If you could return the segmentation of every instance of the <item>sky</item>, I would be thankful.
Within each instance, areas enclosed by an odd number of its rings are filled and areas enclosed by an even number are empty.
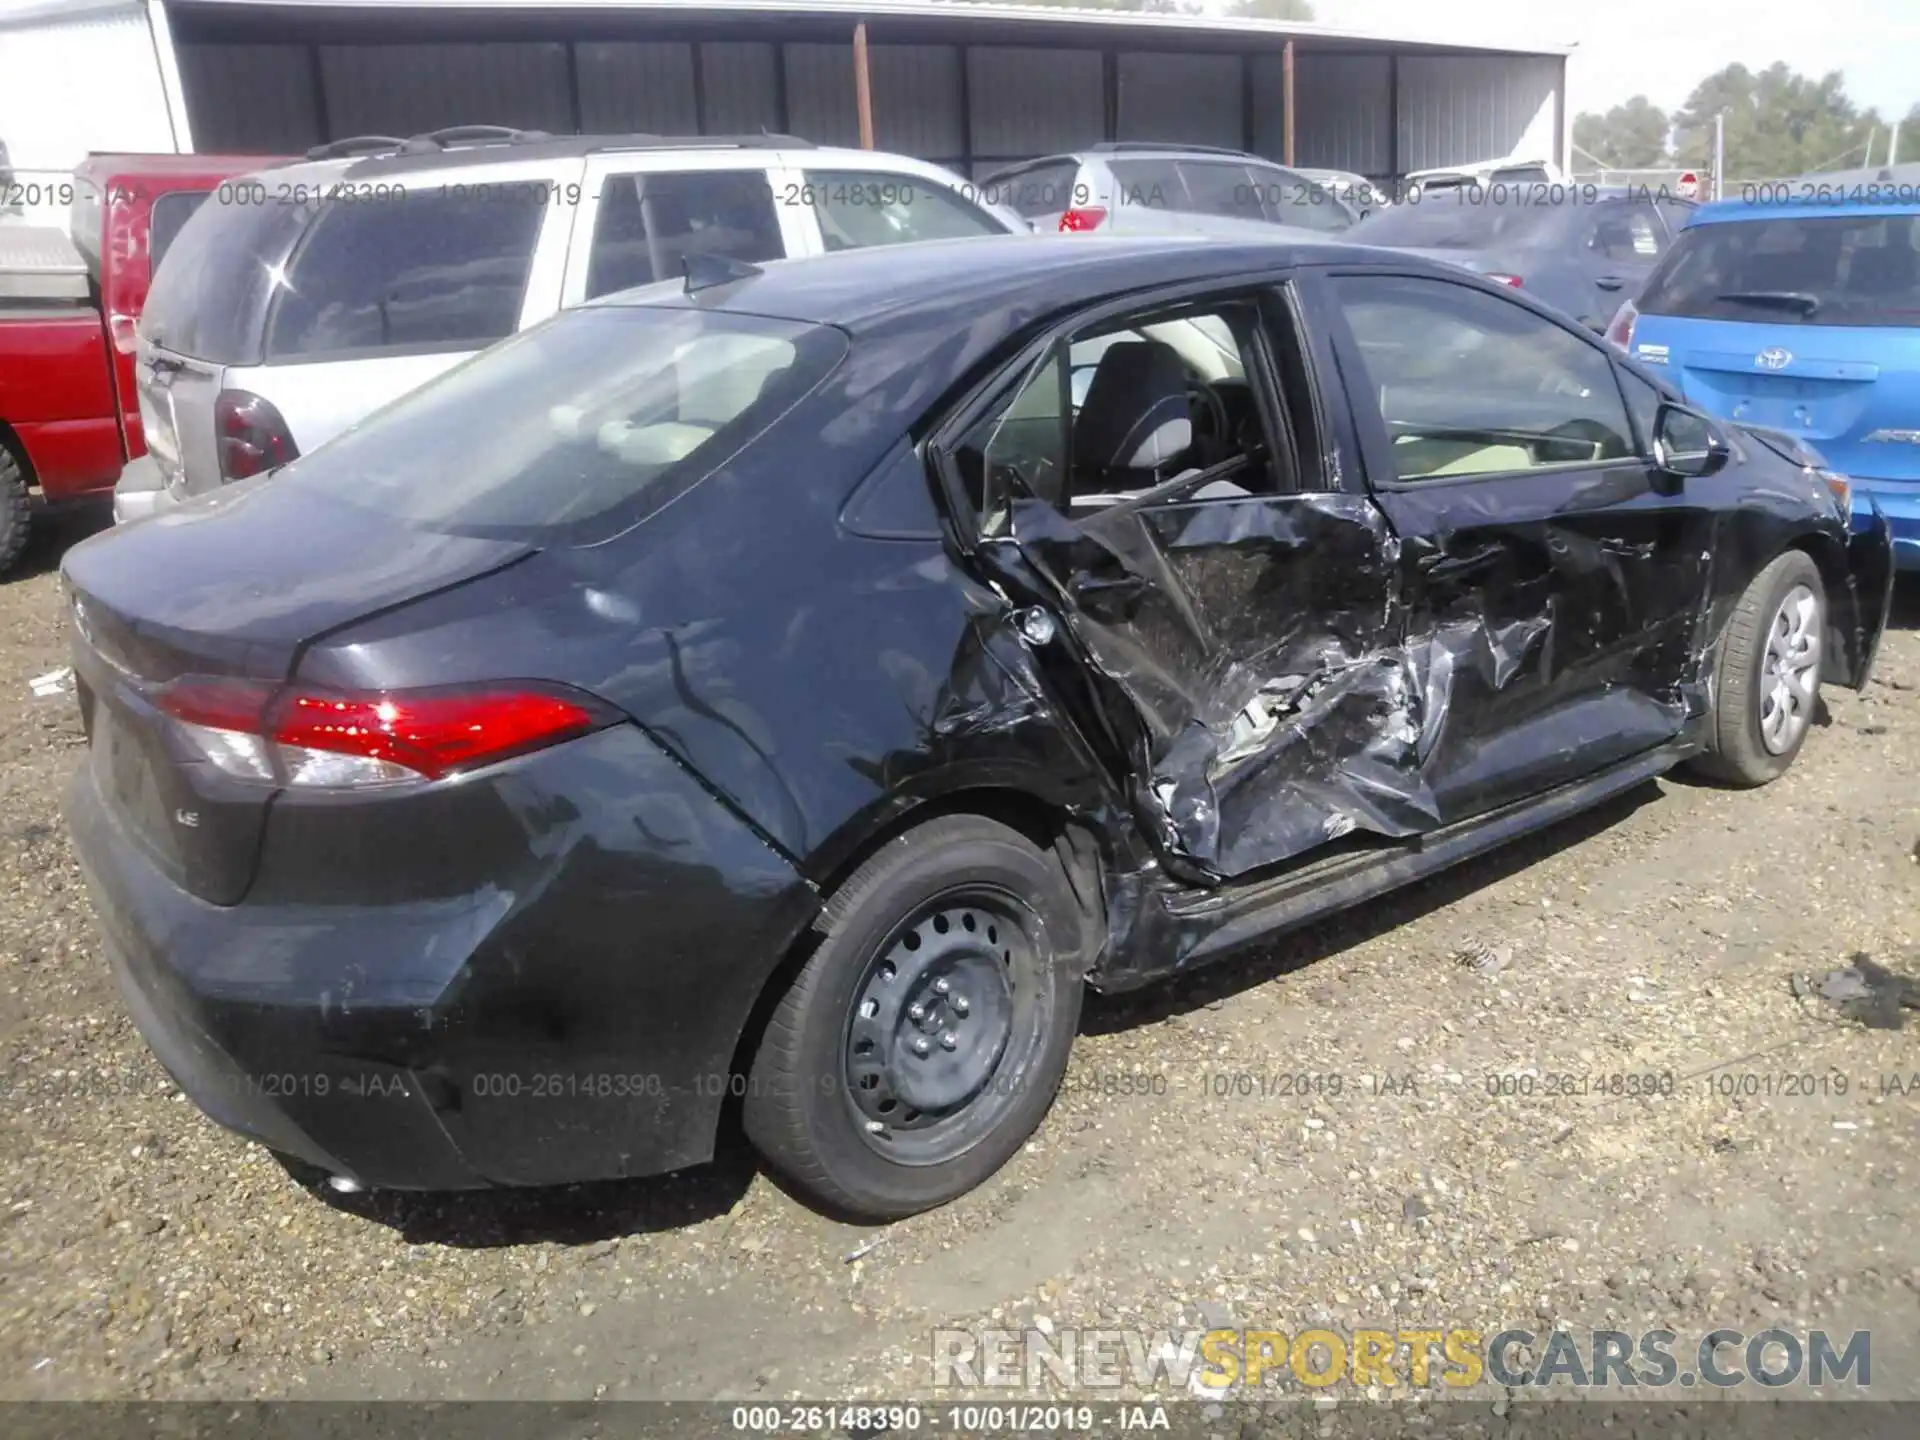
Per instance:
[[[1901,117],[1920,96],[1920,0],[1314,0],[1322,24],[1416,35],[1442,33],[1510,43],[1576,43],[1568,79],[1574,111],[1602,110],[1639,92],[1668,111],[1682,105],[1698,80],[1736,60],[1757,71],[1778,60],[1812,76],[1839,69],[1856,104],[1875,107],[1887,118]]]

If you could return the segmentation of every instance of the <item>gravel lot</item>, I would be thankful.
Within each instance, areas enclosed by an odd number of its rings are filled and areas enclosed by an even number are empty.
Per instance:
[[[71,698],[33,699],[26,682],[66,658],[55,566],[74,523],[41,541],[0,597],[0,1397],[896,1397],[927,1392],[934,1327],[1445,1324],[1757,1330],[1768,1324],[1874,1329],[1874,1396],[1920,1395],[1920,1024],[1871,1030],[1792,982],[1864,956],[1920,977],[1920,588],[1902,592],[1876,683],[1861,698],[1842,691],[1792,774],[1764,792],[1731,793],[1673,780],[1350,917],[1188,981],[1090,1007],[1067,1090],[1027,1152],[987,1188],[944,1210],[880,1231],[825,1220],[759,1175],[736,1143],[719,1165],[660,1181],[489,1196],[329,1198],[201,1118],[152,1061],[111,986],[58,808],[82,743]],[[1653,1099],[1490,1094],[1488,1078],[1535,1074],[1673,1073],[1675,1094]],[[1771,1076],[1846,1077],[1847,1094],[1785,1095]]]

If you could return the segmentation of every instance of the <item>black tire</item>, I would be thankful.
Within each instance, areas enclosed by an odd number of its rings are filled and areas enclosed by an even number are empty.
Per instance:
[[[4,444],[0,442],[0,576],[5,576],[17,562],[26,548],[31,528],[31,513],[26,476],[19,462]]]
[[[1084,971],[1079,913],[1058,865],[1018,832],[986,817],[949,814],[890,841],[856,870],[828,900],[817,946],[774,1011],[759,1042],[741,1112],[746,1133],[768,1166],[828,1209],[867,1219],[895,1219],[944,1204],[977,1186],[1010,1159],[1040,1124],[1064,1075],[1082,1004]],[[912,1107],[935,1084],[971,1096],[951,1106]]]
[[[1801,715],[1799,702],[1793,707],[1791,733],[1784,743],[1770,745],[1763,731],[1763,715],[1771,713],[1768,678],[1768,643],[1774,627],[1782,622],[1782,604],[1800,587],[1810,592],[1816,608],[1813,629],[1819,645],[1825,645],[1826,598],[1822,577],[1812,558],[1800,551],[1788,551],[1777,557],[1754,578],[1734,608],[1721,640],[1715,663],[1712,713],[1709,719],[1709,750],[1694,760],[1693,768],[1714,779],[1743,788],[1766,784],[1785,772],[1798,754],[1818,710],[1818,662],[1814,667],[1812,699]]]

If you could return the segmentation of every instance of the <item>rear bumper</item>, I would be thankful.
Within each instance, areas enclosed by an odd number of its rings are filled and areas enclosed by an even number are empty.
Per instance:
[[[532,868],[460,894],[351,903],[206,903],[173,883],[127,830],[83,762],[68,795],[68,819],[114,973],[131,1015],[161,1063],[209,1118],[243,1135],[366,1185],[420,1190],[549,1184],[660,1173],[709,1159],[735,1047],[768,975],[818,907],[813,890],[638,731],[622,727],[497,768],[528,826]],[[279,887],[268,854],[253,893]]]
[[[140,519],[176,504],[177,500],[167,488],[157,463],[148,455],[129,461],[113,488],[113,520],[116,525]]]

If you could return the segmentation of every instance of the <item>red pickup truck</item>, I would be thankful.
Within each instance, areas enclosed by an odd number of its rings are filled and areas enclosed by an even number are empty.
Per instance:
[[[135,328],[154,272],[175,235],[208,193],[223,182],[277,163],[273,157],[196,155],[94,155],[76,169],[71,180],[70,230],[0,221],[0,575],[17,561],[28,539],[33,488],[47,504],[109,497],[125,463],[145,453],[134,373]]]

